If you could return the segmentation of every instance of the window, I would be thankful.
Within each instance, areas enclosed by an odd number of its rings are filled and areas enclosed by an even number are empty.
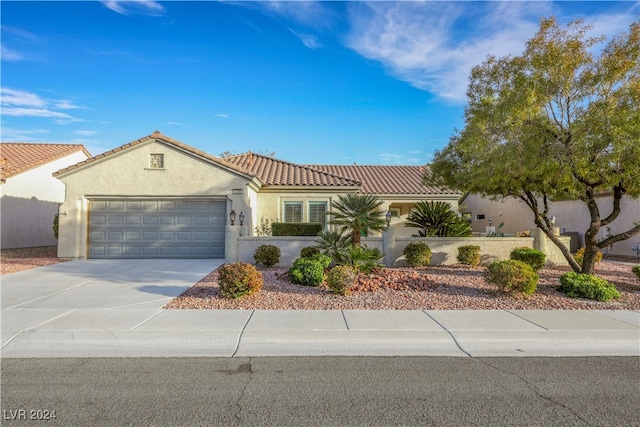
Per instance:
[[[150,154],[149,161],[149,168],[154,169],[163,169],[164,167],[164,154]]]
[[[314,223],[320,223],[326,226],[326,222],[327,202],[309,202],[309,222]]]
[[[302,202],[284,202],[284,222],[287,223],[302,222]]]
[[[398,207],[392,207],[394,208],[389,208],[389,212],[390,212],[392,217],[394,218],[398,218],[402,215],[400,215],[401,209]]]

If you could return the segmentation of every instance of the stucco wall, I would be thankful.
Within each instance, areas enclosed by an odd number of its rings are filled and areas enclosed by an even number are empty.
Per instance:
[[[426,243],[432,251],[431,265],[451,265],[457,263],[458,247],[466,245],[478,245],[481,249],[481,262],[484,266],[498,259],[508,259],[511,251],[518,247],[534,247],[534,238],[492,238],[480,237],[450,238],[412,238],[400,237],[395,239],[392,251],[384,248],[384,237],[365,238],[362,242],[370,248],[377,248],[386,253],[385,259],[393,260],[388,265],[397,266],[406,265],[403,253],[405,246],[413,241],[420,241]],[[252,254],[259,245],[273,245],[279,247],[281,251],[281,258],[279,266],[288,267],[300,256],[300,251],[304,246],[317,246],[317,237],[238,237],[238,261],[256,264]],[[549,241],[545,248],[548,264],[555,265],[564,265],[566,262],[557,248]],[[568,244],[568,238],[563,238],[566,244]]]
[[[462,203],[464,207],[463,212],[471,212],[473,216],[473,232],[484,232],[487,225],[489,217],[493,217],[493,224],[496,228],[500,223],[504,221],[503,233],[514,233],[534,228],[533,214],[523,202],[513,198],[503,202],[495,202],[476,195],[469,195]],[[550,204],[549,216],[556,216],[556,226],[563,232],[579,232],[582,247],[584,244],[584,233],[590,222],[589,210],[583,201],[555,201]],[[640,221],[640,199],[634,199],[624,196],[621,202],[622,213],[610,226],[612,235],[629,229],[633,227],[634,222]],[[635,252],[630,249],[640,243],[640,235],[637,235],[628,240],[614,244],[610,250],[610,254],[629,256],[636,256]],[[598,197],[597,202],[603,219],[612,212],[612,196]],[[597,239],[604,239],[607,234],[607,229],[602,228]],[[475,219],[475,214],[485,214],[485,220],[479,221]]]
[[[53,177],[52,173],[86,159],[85,153],[80,151],[8,178],[6,182],[0,186],[0,192],[2,196],[0,202],[0,234],[1,238],[0,245],[3,249],[48,246],[56,245],[57,241],[53,234],[52,227],[53,219],[58,210],[58,205],[65,200],[65,185]]]
[[[227,206],[228,212],[234,210],[239,214],[242,210],[248,218],[252,216],[247,187],[248,178],[235,173],[196,157],[189,153],[156,141],[150,141],[112,155],[59,178],[66,186],[66,198],[60,209],[60,223],[58,253],[59,257],[80,258],[86,257],[89,199],[101,197],[123,198],[130,197],[147,197],[224,198],[228,200]],[[149,169],[149,154],[164,154],[164,169]],[[233,194],[233,189],[242,189],[242,194]]]

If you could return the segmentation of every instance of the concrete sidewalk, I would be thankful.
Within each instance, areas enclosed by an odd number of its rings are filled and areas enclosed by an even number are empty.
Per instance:
[[[463,357],[530,356],[570,357],[581,356],[640,356],[640,311],[558,311],[516,310],[472,311],[382,311],[338,310],[316,311],[224,310],[165,310],[145,307],[68,309],[62,308],[13,308],[2,312],[2,357],[19,358],[40,357],[204,357],[291,356],[458,356]]]

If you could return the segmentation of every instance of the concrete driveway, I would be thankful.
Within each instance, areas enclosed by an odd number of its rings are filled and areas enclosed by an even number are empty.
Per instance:
[[[158,308],[197,282],[224,262],[223,260],[200,259],[196,260],[184,259],[133,259],[129,260],[77,260],[6,275],[1,278],[1,306],[3,310],[19,309],[86,309],[135,308]]]

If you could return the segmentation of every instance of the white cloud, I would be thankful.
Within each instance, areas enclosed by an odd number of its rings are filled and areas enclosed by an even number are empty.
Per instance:
[[[290,28],[289,27],[290,32],[294,34],[306,47],[312,50],[323,47],[322,43],[319,40],[317,36],[310,34],[299,33]]]
[[[394,165],[406,165],[425,164],[425,159],[415,156],[409,156],[405,154],[379,153],[378,157],[383,164]]]
[[[171,121],[167,121],[166,124],[174,126],[183,126],[183,124],[178,122]]]
[[[19,61],[24,60],[25,58],[21,53],[11,50],[2,45],[0,48],[0,56],[3,62],[4,61],[10,61],[8,62]]]
[[[74,132],[77,133],[75,134],[82,136],[92,136],[97,132],[93,130],[79,130]]]
[[[37,117],[54,119],[55,123],[64,124],[83,121],[68,114],[57,110],[64,110],[81,108],[74,105],[71,101],[65,100],[60,100],[50,101],[42,98],[36,94],[24,91],[7,88],[0,88],[1,111],[3,116],[22,117]]]
[[[48,130],[40,129],[18,129],[2,126],[0,129],[1,136],[0,137],[1,141],[26,142],[41,141],[43,135],[47,135],[49,132]]]
[[[165,10],[163,6],[156,1],[148,0],[110,0],[102,2],[104,6],[117,13],[128,16],[138,14],[153,16],[161,16]]]
[[[228,114],[224,113],[218,113],[213,115],[216,117],[221,118],[225,118],[225,119],[229,117]]]

